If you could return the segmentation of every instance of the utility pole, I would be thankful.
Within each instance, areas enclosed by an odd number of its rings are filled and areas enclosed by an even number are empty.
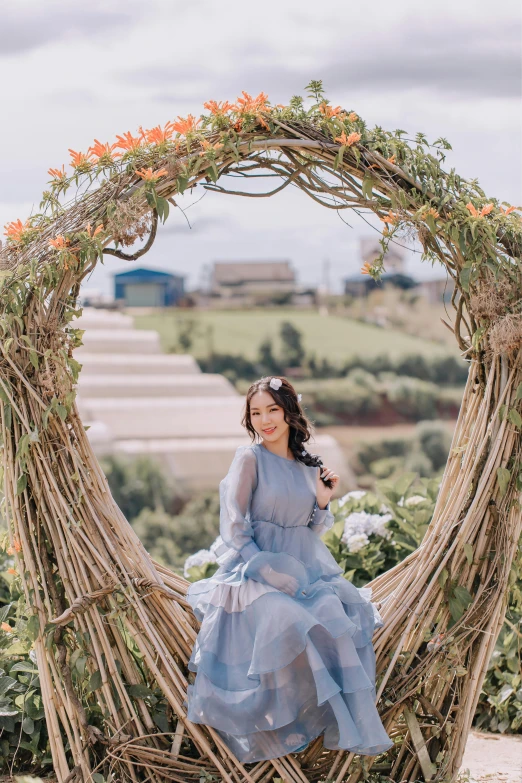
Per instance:
[[[324,316],[328,316],[327,298],[330,292],[330,262],[329,258],[325,257],[322,262],[322,266],[321,283],[318,287],[318,292],[319,314]]]

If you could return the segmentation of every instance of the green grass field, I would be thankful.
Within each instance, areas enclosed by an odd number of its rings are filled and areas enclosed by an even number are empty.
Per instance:
[[[315,311],[305,311],[279,308],[249,311],[200,311],[174,310],[160,313],[134,316],[136,328],[153,329],[159,332],[163,349],[167,352],[177,349],[180,330],[187,321],[194,320],[195,326],[191,333],[193,340],[188,352],[197,357],[206,357],[212,348],[215,352],[241,355],[249,359],[255,359],[260,344],[267,338],[272,338],[276,354],[279,346],[278,334],[282,321],[290,321],[302,332],[304,346],[307,353],[315,353],[317,360],[324,358],[339,364],[354,355],[373,356],[384,353],[395,359],[410,353],[423,353],[428,356],[445,355],[453,352],[446,346],[399,332],[337,316],[324,316]]]

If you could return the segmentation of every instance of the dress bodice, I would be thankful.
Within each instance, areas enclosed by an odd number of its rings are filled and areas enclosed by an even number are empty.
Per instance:
[[[253,491],[248,516],[251,521],[266,521],[285,527],[307,525],[314,507],[316,495],[316,480],[318,468],[305,465],[298,461],[285,458],[272,453],[261,444],[255,444],[250,447],[255,453],[257,464],[257,483]]]
[[[316,499],[316,485],[319,468],[305,465],[299,461],[291,460],[275,455],[261,444],[238,447],[227,475],[220,483],[220,534],[222,541],[215,551],[219,563],[232,568],[232,563],[247,562],[262,550],[276,552],[289,552],[297,547],[300,552],[305,545],[311,558],[316,548],[310,539],[323,534],[333,523],[333,517],[328,507],[319,509]]]

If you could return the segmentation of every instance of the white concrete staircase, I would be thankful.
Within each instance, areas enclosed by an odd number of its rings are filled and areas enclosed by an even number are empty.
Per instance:
[[[162,353],[158,332],[134,329],[132,317],[110,311],[84,307],[82,315],[70,325],[85,330],[82,346],[76,350],[75,357],[82,365],[78,386],[78,407],[95,452],[100,455],[117,452],[135,455],[146,454],[158,458],[189,490],[216,489],[229,467],[237,446],[251,442],[240,424],[244,400],[223,375],[202,373],[193,356]],[[318,435],[312,449],[322,455],[326,465],[343,472],[344,462],[341,450],[332,436]]]

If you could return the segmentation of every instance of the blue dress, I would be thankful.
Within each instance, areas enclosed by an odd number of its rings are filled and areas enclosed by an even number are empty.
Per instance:
[[[274,758],[305,749],[311,740],[322,734],[324,747],[335,750],[343,749],[366,755],[377,755],[394,745],[382,724],[375,703],[375,653],[372,643],[373,630],[384,623],[371,599],[371,588],[357,588],[343,577],[341,569],[320,537],[334,522],[330,509],[319,510],[316,500],[317,468],[275,455],[261,444],[239,447],[227,475],[220,484],[220,537],[216,551],[219,568],[211,577],[189,584],[187,598],[201,626],[187,667],[197,673],[194,684],[187,685],[187,717],[193,722],[214,727],[238,760],[244,763]],[[276,571],[291,574],[300,584],[294,596],[265,583],[258,569],[267,562]]]

